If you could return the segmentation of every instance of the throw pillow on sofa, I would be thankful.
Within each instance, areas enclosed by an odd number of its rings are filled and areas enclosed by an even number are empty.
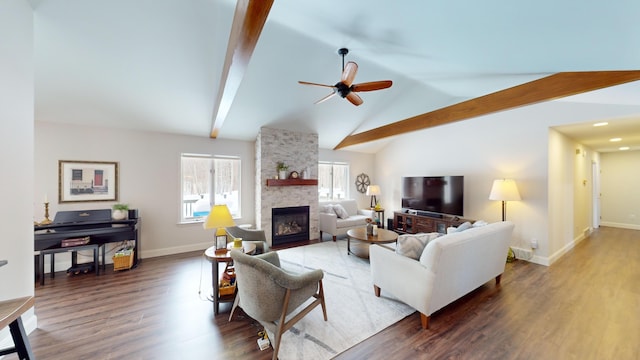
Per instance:
[[[321,206],[319,211],[322,213],[332,214],[336,214],[333,208],[334,205],[330,204],[326,204],[326,205]]]
[[[396,253],[411,258],[415,260],[419,259],[424,249],[430,241],[442,235],[442,234],[435,232],[431,233],[407,234],[398,236],[396,248]]]
[[[472,226],[472,224],[468,221],[464,223],[457,227],[456,232],[461,232],[465,230],[470,229]]]
[[[338,218],[345,219],[349,217],[349,215],[345,208],[340,204],[335,204],[334,206],[333,204],[333,209],[338,217]]]

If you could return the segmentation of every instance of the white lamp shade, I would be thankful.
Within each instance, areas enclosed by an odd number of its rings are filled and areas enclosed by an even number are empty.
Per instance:
[[[513,179],[497,179],[499,180],[494,180],[491,191],[489,196],[489,200],[510,201],[517,201],[521,200],[521,198],[515,182]]]
[[[377,185],[370,185],[367,187],[366,194],[368,196],[380,195],[380,187]]]

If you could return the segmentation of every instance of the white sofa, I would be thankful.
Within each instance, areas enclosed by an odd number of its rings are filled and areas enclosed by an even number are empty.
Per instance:
[[[494,278],[498,286],[504,269],[514,226],[512,222],[498,222],[441,236],[429,241],[416,260],[375,244],[370,249],[370,264],[375,295],[379,297],[381,290],[388,292],[401,301],[411,306],[421,313],[422,328],[427,329],[430,315]],[[400,241],[396,247],[401,247]]]
[[[346,234],[349,229],[366,226],[366,219],[369,218],[373,219],[374,215],[374,211],[367,209],[358,209],[356,200],[352,199],[342,200],[319,201],[319,222],[320,238],[322,241],[322,234],[326,232],[332,235],[333,241],[336,241],[336,236]],[[335,211],[331,210],[329,205],[341,205],[346,210],[347,216],[339,217]]]

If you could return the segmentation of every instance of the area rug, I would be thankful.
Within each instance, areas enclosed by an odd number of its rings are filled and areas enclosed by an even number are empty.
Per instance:
[[[347,255],[346,242],[339,240],[292,248],[278,251],[282,268],[302,273],[311,269],[322,269],[324,273],[323,281],[328,321],[324,321],[320,307],[314,309],[283,335],[278,356],[281,360],[304,359],[329,359],[409,315],[416,311],[411,307],[384,294],[380,297],[375,297],[371,278],[369,261],[352,255]]]

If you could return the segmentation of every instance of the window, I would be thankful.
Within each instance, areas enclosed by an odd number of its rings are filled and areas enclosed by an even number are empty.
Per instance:
[[[181,158],[182,186],[181,221],[194,221],[201,220],[209,214],[210,209],[213,204],[226,204],[234,218],[240,217],[241,160],[236,157],[226,157],[190,154],[183,154]],[[210,194],[214,194],[213,199]]]
[[[348,198],[349,194],[349,165],[346,163],[319,162],[318,170],[318,182],[319,200],[335,200]]]

